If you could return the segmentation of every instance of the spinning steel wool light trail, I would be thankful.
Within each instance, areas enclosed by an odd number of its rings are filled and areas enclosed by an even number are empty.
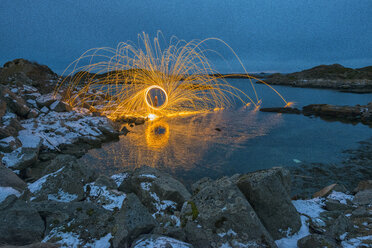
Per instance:
[[[64,100],[74,107],[86,107],[102,113],[112,119],[117,119],[126,116],[137,116],[155,118],[159,116],[168,116],[181,115],[212,111],[227,108],[237,101],[259,107],[261,101],[258,97],[251,79],[256,79],[246,74],[252,87],[252,91],[250,95],[230,85],[223,76],[213,69],[207,57],[210,50],[202,48],[207,41],[216,40],[227,46],[235,56],[245,70],[240,60],[235,53],[224,41],[214,38],[199,41],[195,40],[188,42],[172,38],[168,46],[163,49],[160,43],[160,32],[152,41],[147,34],[143,33],[139,38],[139,44],[135,45],[131,42],[120,42],[116,48],[98,48],[89,50],[71,64],[65,71],[71,71],[68,76],[63,78],[56,91],[64,91]],[[268,85],[272,89],[281,97],[286,106],[290,104],[274,89]]]

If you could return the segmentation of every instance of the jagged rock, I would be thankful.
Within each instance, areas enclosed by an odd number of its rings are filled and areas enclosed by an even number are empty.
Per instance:
[[[21,86],[27,85],[28,86],[34,86],[42,93],[50,92],[54,90],[55,84],[51,83],[59,77],[51,69],[44,65],[40,65],[36,63],[28,61],[24,59],[15,59],[4,64],[4,66],[0,72],[0,81],[11,84],[15,84]]]
[[[152,214],[163,210],[172,204],[177,209],[181,209],[184,202],[190,198],[190,194],[185,187],[185,186],[178,181],[167,174],[159,171],[151,167],[143,166],[134,171],[132,175],[120,185],[119,190],[126,192],[133,192],[137,194],[143,204],[149,209]]]
[[[282,182],[282,175],[287,173],[283,168],[271,168],[273,169],[259,171],[243,175],[238,179],[237,184],[241,191],[250,203],[264,225],[274,239],[279,239],[286,236],[289,230],[290,234],[296,233],[300,229],[301,225],[300,217],[292,203],[287,191]]]
[[[170,237],[152,234],[147,234],[149,235],[143,235],[135,241],[133,242],[132,247],[135,248],[158,248],[162,247],[171,248],[190,248],[194,247],[192,245]]]
[[[45,227],[42,219],[36,210],[27,203],[23,201],[14,199],[13,197],[12,202],[6,201],[0,204],[0,244],[24,245],[33,243],[41,240],[43,236]]]
[[[325,206],[326,210],[331,211],[342,211],[350,209],[352,209],[352,206],[348,204],[344,204],[339,202],[339,201],[331,199],[327,199],[325,202]]]
[[[332,236],[337,239],[339,239],[340,235],[345,234],[343,233],[348,232],[352,231],[353,227],[353,226],[350,220],[342,214],[331,224],[331,225],[328,229],[328,234]]]
[[[44,107],[48,107],[57,100],[61,100],[61,96],[57,94],[51,93],[43,95],[39,96],[41,97],[36,98],[36,102],[39,107],[40,108]]]
[[[11,118],[4,122],[3,120],[3,122],[4,126],[0,127],[0,137],[1,139],[4,138],[11,136],[16,136],[18,135],[18,131],[22,130],[23,128],[19,122],[16,118]],[[4,117],[3,118],[4,120]]]
[[[100,186],[104,186],[108,188],[109,189],[117,189],[118,187],[114,179],[111,178],[104,175],[100,175],[95,182],[96,185]]]
[[[26,104],[26,102],[21,98],[17,96],[12,92],[6,88],[2,88],[0,97],[6,102],[6,106],[13,112],[19,116],[22,117],[27,117],[28,112],[29,114],[30,109]]]
[[[30,192],[30,201],[42,201],[49,200],[65,202],[80,201],[85,198],[85,193],[84,186],[89,183],[95,180],[97,176],[95,171],[86,165],[81,165],[74,161],[67,163],[57,171],[46,175],[29,185],[28,188]]]
[[[0,98],[0,120],[5,114],[7,109],[7,105],[5,101],[4,100]]]
[[[19,178],[13,171],[9,169],[4,167],[5,166],[0,165],[0,187],[11,187],[21,192],[22,191],[24,190],[27,185],[24,181]]]
[[[358,185],[354,190],[355,193],[359,193],[358,192],[363,190],[372,189],[372,180],[363,180],[365,181],[360,181],[358,184]]]
[[[326,197],[334,191],[341,192],[345,193],[347,191],[345,187],[345,186],[338,184],[332,184],[328,186],[317,192],[313,194],[313,198],[320,197]]]
[[[0,151],[3,152],[8,153],[13,151],[18,148],[22,145],[20,141],[18,139],[11,136],[9,136],[9,137],[1,139],[0,142]]]
[[[149,233],[157,224],[146,208],[139,200],[135,194],[128,194],[126,200],[125,200],[121,209],[115,219],[115,226],[116,232],[112,242],[113,248],[122,247],[128,247],[139,235]]]
[[[181,213],[181,225],[185,227],[186,241],[192,244],[196,247],[218,247],[224,244],[228,244],[232,247],[239,247],[239,244],[243,245],[254,244],[258,247],[276,247],[272,238],[263,225],[253,209],[233,180],[226,178],[222,178],[212,182],[205,181],[200,188],[199,192],[194,195],[183,207]]]
[[[61,244],[67,247],[73,246],[68,241],[68,237],[77,240],[80,247],[95,247],[91,243],[104,237],[111,236],[110,234],[113,230],[113,223],[115,219],[115,216],[112,211],[107,210],[90,202],[70,202],[43,201],[39,202],[32,202],[31,206],[36,209],[45,221],[45,236],[42,242],[48,242]]]
[[[58,100],[54,102],[48,107],[53,111],[58,112],[65,112],[70,111],[72,110],[71,106],[64,102]]]
[[[359,191],[355,196],[353,200],[353,203],[359,205],[371,205],[372,203],[372,189],[367,189],[365,190]]]
[[[316,234],[312,234],[298,240],[297,244],[298,248],[310,248],[321,247],[334,248],[338,247],[338,246],[335,241],[329,237],[322,235]]]

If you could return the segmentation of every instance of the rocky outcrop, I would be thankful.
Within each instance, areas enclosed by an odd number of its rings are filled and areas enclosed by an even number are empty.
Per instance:
[[[285,236],[294,234],[299,231],[301,224],[300,217],[293,205],[287,190],[282,182],[284,175],[289,174],[281,168],[272,168],[274,169],[265,170],[243,175],[238,179],[237,184],[241,191],[250,203],[264,225],[274,239],[279,239]]]
[[[45,228],[44,223],[37,210],[24,201],[18,200],[13,194],[0,204],[0,244],[4,244],[21,245],[30,244],[34,242],[41,241],[43,237]]]
[[[185,229],[187,241],[197,247],[218,247],[226,243],[233,247],[238,247],[238,244],[245,244],[249,243],[263,247],[276,247],[270,235],[262,224],[258,216],[245,197],[236,185],[233,179],[227,178],[223,178],[215,181],[208,181],[198,185],[199,190],[183,207],[181,213],[181,224]]]
[[[334,65],[321,65],[304,71],[286,74],[280,74],[278,73],[268,76],[264,82],[275,85],[287,85],[295,87],[324,88],[335,89],[346,92],[365,93],[372,93],[372,70],[368,67],[356,69],[347,68],[335,63]]]

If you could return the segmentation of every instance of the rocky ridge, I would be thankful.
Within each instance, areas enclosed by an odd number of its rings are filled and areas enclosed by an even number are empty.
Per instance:
[[[333,89],[345,92],[364,93],[372,93],[372,66],[356,69],[348,68],[338,64],[334,64],[332,65],[322,65],[306,70],[299,72],[284,74],[277,73],[269,76],[264,81],[273,85],[287,85],[295,87],[322,88]]]

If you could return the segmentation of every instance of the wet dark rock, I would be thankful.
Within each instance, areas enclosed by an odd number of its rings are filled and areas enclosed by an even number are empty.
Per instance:
[[[112,245],[114,248],[119,247],[128,247],[136,238],[142,234],[146,234],[151,232],[151,231],[157,224],[146,208],[142,204],[138,198],[135,194],[128,194],[119,213],[115,218],[115,235],[112,241]]]
[[[287,230],[290,230],[290,234],[296,233],[300,229],[301,225],[300,217],[292,203],[287,190],[282,182],[282,175],[289,174],[281,168],[274,168],[272,169],[259,171],[243,175],[238,179],[237,184],[239,188],[251,205],[266,228],[275,240],[287,236]]]
[[[0,204],[0,244],[23,245],[30,244],[39,241],[41,241],[44,234],[45,225],[42,219],[38,213],[35,208],[31,207],[30,204],[20,200],[16,200],[10,203],[8,202],[4,202]],[[4,207],[5,203],[8,205]]]
[[[354,208],[351,205],[347,204],[340,203],[340,202],[335,200],[329,199],[328,198],[325,202],[325,208],[329,211],[341,211],[348,210]]]
[[[322,235],[316,234],[312,234],[298,240],[297,244],[298,248],[310,248],[321,247],[334,248],[339,247],[335,241],[335,240],[329,237]]]
[[[0,165],[0,187],[11,187],[21,192],[22,191],[26,188],[27,184],[16,175],[13,171],[9,169],[4,167],[5,166]]]
[[[209,247],[205,244],[209,244],[213,247],[218,247],[225,243],[233,246],[236,241],[244,244],[250,242],[254,243],[258,246],[276,247],[270,235],[262,224],[260,220],[251,206],[234,182],[228,178],[223,178],[212,182],[205,181],[200,188],[199,192],[194,195],[183,207],[181,213],[181,226],[185,226],[186,237],[186,241],[192,244],[196,247]]]
[[[270,108],[260,108],[260,111],[263,112],[272,112],[279,113],[296,114],[301,114],[302,112],[302,111],[296,108],[288,107],[274,107]]]

